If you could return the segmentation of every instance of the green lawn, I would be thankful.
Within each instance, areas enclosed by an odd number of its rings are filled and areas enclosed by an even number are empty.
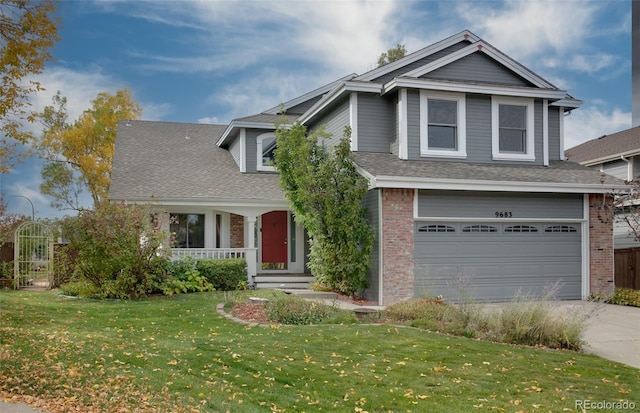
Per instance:
[[[139,301],[93,301],[58,297],[54,292],[16,292],[3,289],[0,293],[0,394],[26,394],[50,401],[50,411],[64,411],[65,406],[82,406],[81,411],[137,411],[286,412],[471,412],[475,411],[536,412],[575,411],[575,399],[613,402],[629,400],[640,410],[640,371],[590,355],[496,344],[387,325],[333,325],[247,328],[218,315],[215,306],[224,300],[223,293],[215,292],[152,298]]]

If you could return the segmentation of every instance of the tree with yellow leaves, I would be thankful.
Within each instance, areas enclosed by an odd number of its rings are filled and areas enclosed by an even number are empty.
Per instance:
[[[95,206],[107,199],[108,194],[118,121],[138,119],[142,113],[142,108],[132,97],[129,89],[121,89],[113,95],[102,91],[92,102],[92,107],[82,113],[78,119],[72,124],[67,123],[66,98],[58,93],[53,99],[53,106],[48,106],[39,116],[44,126],[44,131],[36,146],[45,161],[41,174],[43,179],[40,189],[42,193],[53,198],[51,205],[56,208],[82,210],[77,198],[84,187],[91,195]]]
[[[48,50],[58,41],[56,25],[59,21],[53,16],[56,10],[54,0],[0,0],[0,135],[0,173],[8,173],[19,156],[19,145],[26,142],[31,135],[23,129],[24,122],[35,122],[36,114],[30,107],[29,96],[41,90],[41,86],[32,76],[41,73],[47,61],[53,60]]]

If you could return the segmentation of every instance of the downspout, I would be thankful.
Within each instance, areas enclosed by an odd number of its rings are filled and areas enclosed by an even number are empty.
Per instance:
[[[634,176],[633,165],[633,164],[631,160],[627,158],[626,159],[624,155],[621,155],[620,158],[622,160],[626,162],[627,162],[627,181],[631,181],[634,179],[633,174]]]

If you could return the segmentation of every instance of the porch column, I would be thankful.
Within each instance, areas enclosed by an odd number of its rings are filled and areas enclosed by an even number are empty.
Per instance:
[[[254,278],[257,273],[257,250],[255,240],[255,232],[257,216],[250,215],[246,217],[247,219],[247,234],[246,238],[247,242],[245,244],[246,253],[248,284],[253,285]]]

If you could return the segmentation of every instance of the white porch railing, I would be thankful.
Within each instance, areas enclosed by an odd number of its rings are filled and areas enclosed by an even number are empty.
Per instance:
[[[178,260],[185,256],[189,256],[195,259],[216,259],[239,258],[244,258],[247,263],[247,269],[248,283],[253,285],[253,279],[257,272],[257,248],[171,248],[171,260]]]

